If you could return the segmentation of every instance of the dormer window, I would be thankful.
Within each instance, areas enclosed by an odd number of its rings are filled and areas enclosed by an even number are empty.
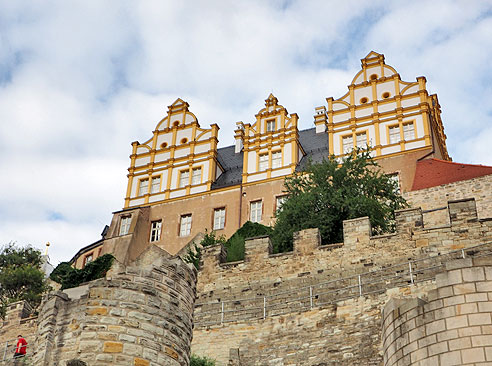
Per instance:
[[[275,119],[271,120],[268,120],[266,123],[266,131],[269,132],[274,132],[276,129],[276,123]]]

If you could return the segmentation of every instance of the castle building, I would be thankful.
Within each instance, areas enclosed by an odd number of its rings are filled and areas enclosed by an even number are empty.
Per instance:
[[[338,99],[326,98],[327,105],[315,108],[314,128],[298,130],[298,115],[287,111],[271,93],[265,101],[265,105],[256,115],[253,123],[236,122],[235,145],[218,148],[218,126],[214,123],[208,128],[202,128],[187,102],[179,99],[169,106],[167,114],[157,125],[150,138],[143,143],[133,142],[124,208],[114,213],[110,227],[104,231],[102,239],[80,250],[71,261],[80,269],[88,262],[105,253],[112,253],[120,260],[126,263],[133,260],[151,244],[155,244],[172,254],[178,253],[198,234],[208,230],[229,237],[247,221],[271,225],[276,211],[282,204],[284,179],[296,171],[302,171],[308,161],[320,161],[330,155],[340,158],[357,147],[369,149],[385,173],[397,178],[402,193],[412,189],[417,163],[424,159],[449,160],[437,96],[428,94],[425,77],[418,77],[415,82],[403,82],[395,69],[385,63],[384,55],[371,51],[361,62],[361,68],[348,87],[348,92]]]

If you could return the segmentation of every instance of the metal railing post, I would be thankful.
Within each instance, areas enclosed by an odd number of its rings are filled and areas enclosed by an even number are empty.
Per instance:
[[[361,275],[358,275],[359,292],[359,296],[362,296],[362,288]]]
[[[266,317],[266,297],[264,297],[263,306],[263,319],[267,318]]]
[[[8,343],[10,342],[6,341],[4,353],[3,358],[4,361],[6,359],[6,355],[8,350]]]
[[[224,321],[224,302],[221,302],[221,325],[223,325]]]
[[[409,264],[409,268],[410,278],[411,284],[414,284],[414,280],[413,275],[411,262],[407,263]]]
[[[309,287],[310,293],[310,308],[312,311],[313,307],[313,299],[312,286]]]

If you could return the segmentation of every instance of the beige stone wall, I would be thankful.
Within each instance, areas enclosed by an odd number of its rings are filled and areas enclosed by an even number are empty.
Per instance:
[[[30,317],[31,310],[30,306],[23,301],[20,301],[10,304],[7,309],[5,318],[1,324],[0,331],[0,365],[9,364],[13,356],[17,342],[17,337],[19,334],[23,336],[28,343],[27,350],[27,356],[31,355],[33,348],[37,326],[36,317]]]
[[[475,178],[420,190],[407,192],[402,195],[407,200],[411,207],[421,207],[423,211],[424,221],[424,226],[429,227],[449,224],[449,216],[447,212],[447,204],[448,200],[458,200],[471,197],[475,197],[477,208],[478,218],[485,218],[492,217],[492,175],[489,175],[481,177]]]
[[[383,336],[384,366],[403,365],[425,365],[440,366],[463,365],[490,365],[492,360],[492,257],[465,259],[447,264],[445,272],[436,276],[437,288],[429,292],[426,300],[416,298],[411,300],[391,299],[383,309]]]
[[[380,350],[380,319],[377,313],[390,296],[408,294],[414,289],[408,283],[421,283],[434,278],[442,263],[462,255],[461,247],[467,255],[477,250],[470,247],[492,241],[492,220],[478,220],[474,200],[449,201],[450,225],[429,229],[424,227],[421,209],[408,209],[397,212],[397,233],[383,236],[371,237],[368,217],[344,222],[344,243],[320,247],[318,232],[314,229],[301,231],[294,239],[294,250],[290,253],[271,255],[269,238],[264,237],[246,241],[246,260],[233,263],[219,263],[224,253],[220,246],[204,248],[202,266],[198,277],[194,337],[192,345],[193,352],[215,358],[223,365],[227,364],[230,349],[237,349],[242,361],[241,366],[276,364],[281,365],[300,364],[307,365],[370,364],[379,365],[383,359]],[[295,356],[295,349],[301,350],[303,362]],[[416,261],[411,263],[413,273],[409,272],[409,260]],[[392,287],[392,294],[384,295]],[[367,298],[358,299],[360,294]]]
[[[190,344],[192,335],[192,316],[195,294],[196,269],[184,263],[178,258],[171,259],[167,253],[155,246],[150,248],[128,267],[116,263],[106,277],[76,288],[49,294],[40,309],[33,363],[38,365],[55,366],[64,366],[69,359],[80,359],[92,366],[105,365],[166,366],[188,365]]]

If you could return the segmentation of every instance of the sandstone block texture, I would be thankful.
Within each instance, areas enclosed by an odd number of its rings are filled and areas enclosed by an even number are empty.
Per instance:
[[[427,301],[420,299],[391,299],[383,309],[383,324],[382,335],[384,358],[384,366],[428,365],[439,366],[466,365],[492,365],[492,257],[479,257],[460,260],[446,264],[446,271],[436,276],[436,289],[429,292]]]
[[[40,310],[34,360],[34,365],[65,366],[68,360],[79,359],[92,366],[113,365],[130,366],[166,366],[189,365],[190,346],[192,335],[192,317],[195,298],[196,272],[194,267],[185,263],[179,258],[172,258],[164,251],[154,246],[145,251],[137,260],[126,267],[116,262],[105,278],[93,281],[78,288],[50,294],[45,298]]]

